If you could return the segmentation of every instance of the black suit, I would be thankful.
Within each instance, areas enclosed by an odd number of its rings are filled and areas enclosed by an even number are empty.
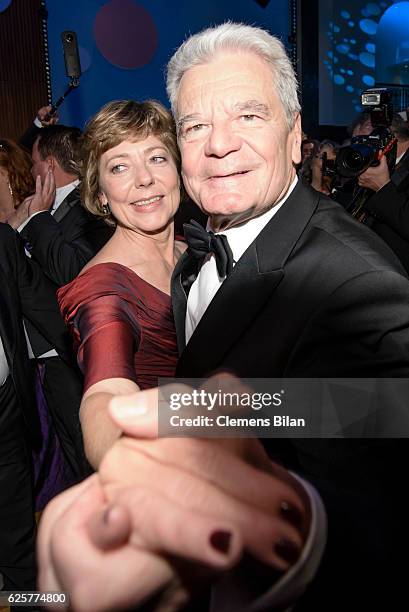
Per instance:
[[[399,263],[385,244],[372,232],[352,219],[342,208],[321,194],[299,183],[289,198],[239,260],[212,300],[185,348],[186,291],[198,266],[187,252],[180,260],[174,273],[172,295],[177,332],[181,354],[177,373],[179,377],[202,377],[219,368],[228,368],[241,377],[267,378],[280,377],[392,377],[409,375],[409,284]],[[326,505],[329,521],[328,547],[319,575],[297,606],[296,610],[371,610],[370,600],[380,601],[381,591],[386,592],[394,586],[386,578],[387,554],[395,524],[382,495],[391,482],[390,473],[396,473],[406,449],[394,441],[348,440],[276,440],[269,440],[268,449],[273,457],[300,473],[317,487]]]
[[[74,188],[60,205],[53,216],[48,212],[43,212],[34,216],[24,228],[21,233],[22,237],[29,242],[31,249],[30,254],[40,265],[45,274],[59,287],[68,283],[76,277],[87,262],[98,252],[111,236],[114,231],[102,219],[90,214],[82,205],[78,188]]]
[[[0,571],[3,575],[5,584],[4,589],[35,589],[35,529],[30,448],[39,445],[40,430],[35,404],[33,379],[27,353],[27,347],[22,322],[23,315],[31,320],[34,325],[53,342],[60,354],[67,356],[68,338],[57,307],[53,300],[54,288],[35,264],[28,262],[21,245],[14,232],[8,225],[0,224],[0,333],[10,373],[8,379],[0,389]]]
[[[21,235],[29,244],[31,257],[39,264],[43,272],[54,284],[56,290],[61,286],[68,283],[76,277],[84,266],[108,240],[113,230],[100,219],[88,213],[81,203],[79,189],[75,187],[60,205],[53,216],[47,211],[35,215],[22,230]],[[57,433],[65,456],[75,477],[81,477],[87,470],[84,460],[81,434],[78,415],[82,392],[82,378],[79,371],[56,357],[51,357],[44,360],[44,391]],[[37,357],[54,348],[28,324],[27,329],[34,353]]]
[[[409,275],[409,148],[396,167],[391,176],[391,180],[387,184],[368,199],[365,205],[365,210],[369,213],[368,224],[388,245],[396,254]]]

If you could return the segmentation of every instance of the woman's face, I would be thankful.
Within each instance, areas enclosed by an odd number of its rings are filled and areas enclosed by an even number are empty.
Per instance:
[[[10,188],[7,171],[4,168],[0,167],[0,221],[3,221],[7,220],[11,213],[14,212],[14,204],[13,199]]]
[[[119,225],[145,233],[156,232],[163,229],[169,224],[176,212],[180,201],[180,182],[176,166],[168,149],[157,136],[151,135],[143,140],[137,141],[126,140],[105,152],[100,158],[99,167],[100,203],[104,204],[109,203],[112,214]]]

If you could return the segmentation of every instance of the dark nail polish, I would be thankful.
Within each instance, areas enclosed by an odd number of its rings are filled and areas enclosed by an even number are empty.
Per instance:
[[[276,553],[286,561],[290,563],[294,563],[298,559],[300,552],[299,547],[291,541],[284,538],[280,538],[275,544],[274,547]]]
[[[219,530],[212,533],[209,539],[211,546],[219,552],[226,554],[228,553],[230,546],[231,536],[231,532]]]
[[[280,503],[280,512],[283,518],[295,526],[300,526],[302,522],[302,515],[300,511],[296,507],[289,503],[285,501]]]

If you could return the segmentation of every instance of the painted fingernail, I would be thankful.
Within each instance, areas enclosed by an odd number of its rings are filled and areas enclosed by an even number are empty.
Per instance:
[[[290,563],[294,563],[298,559],[300,552],[299,547],[291,541],[284,538],[280,538],[274,545],[275,552],[286,561]]]
[[[280,505],[280,512],[283,518],[295,526],[299,526],[302,522],[302,515],[300,511],[293,505],[283,500]]]
[[[209,539],[212,547],[219,552],[226,554],[229,552],[231,539],[231,533],[227,531],[217,530],[212,533]]]

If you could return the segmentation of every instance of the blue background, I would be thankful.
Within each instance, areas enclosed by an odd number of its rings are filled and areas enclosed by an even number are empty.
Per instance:
[[[352,0],[319,0],[320,28],[319,55],[319,124],[324,125],[347,125],[361,109],[360,102],[360,95],[362,91],[379,83],[399,84],[409,84],[409,71],[399,68],[398,64],[409,59],[409,2],[401,0],[394,2],[390,0],[371,2]]]
[[[135,4],[142,5],[150,14],[156,26],[158,37],[158,45],[154,56],[147,65],[136,69],[122,69],[108,62],[98,49],[94,37],[94,21],[98,10],[110,0],[74,0],[68,3],[57,0],[47,0],[49,49],[52,80],[52,97],[55,102],[65,90],[69,81],[66,77],[60,33],[65,30],[74,30],[77,34],[83,71],[79,88],[69,95],[59,110],[61,123],[83,126],[84,122],[109,100],[132,98],[137,99],[156,98],[167,104],[164,77],[164,69],[173,52],[189,33],[194,33],[210,25],[223,22],[227,20],[240,21],[264,27],[287,42],[290,24],[289,6],[287,0],[274,0],[264,9],[253,0],[237,0],[230,2],[223,0],[204,0],[200,2],[189,0],[170,1],[166,0],[135,0]]]

